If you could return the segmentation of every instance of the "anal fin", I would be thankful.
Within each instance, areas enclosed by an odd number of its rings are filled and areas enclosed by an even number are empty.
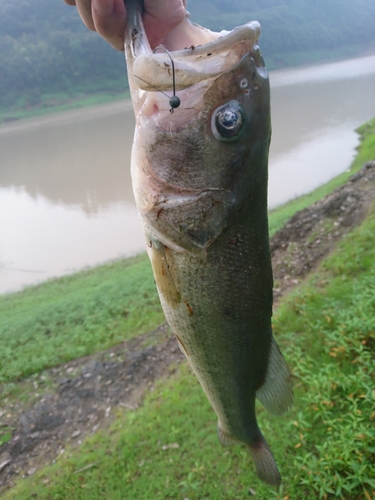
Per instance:
[[[269,361],[266,378],[263,384],[256,393],[256,396],[267,410],[270,413],[276,415],[281,415],[289,409],[293,402],[292,377],[288,367],[274,338],[272,338]]]

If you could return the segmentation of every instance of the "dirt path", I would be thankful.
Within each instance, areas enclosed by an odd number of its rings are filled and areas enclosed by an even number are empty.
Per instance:
[[[0,492],[11,486],[15,478],[32,474],[40,467],[54,460],[65,448],[67,444],[78,446],[84,437],[109,424],[114,409],[118,406],[132,410],[139,405],[146,391],[151,390],[155,380],[170,375],[173,370],[173,365],[181,362],[183,357],[170,330],[165,324],[158,329],[139,338],[133,339],[111,349],[91,356],[76,360],[44,372],[19,383],[19,394],[27,397],[10,398],[0,410],[0,430],[9,429],[11,439],[0,447]],[[343,186],[337,189],[323,200],[298,213],[272,238],[271,243],[275,283],[275,297],[276,301],[306,277],[332,249],[340,238],[363,220],[375,198],[375,161],[367,164]]]

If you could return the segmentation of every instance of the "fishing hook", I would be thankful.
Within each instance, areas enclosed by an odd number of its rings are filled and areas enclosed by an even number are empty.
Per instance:
[[[167,53],[170,60],[171,60],[172,66],[172,88],[173,96],[169,99],[169,103],[171,107],[172,108],[168,111],[172,114],[176,108],[178,108],[181,103],[180,98],[176,96],[176,77],[174,67],[174,62],[170,53],[169,50],[164,47],[164,45],[158,45],[152,52],[154,55],[156,51],[161,49],[162,50]]]
[[[180,99],[175,95],[171,97],[167,94],[159,89],[158,88],[142,78],[134,74],[134,77],[140,80],[164,95],[169,98],[169,102],[171,107],[170,109],[170,113],[173,114],[175,108],[179,107],[180,103]]]
[[[155,86],[138,76],[134,75],[135,78],[137,78],[156,90],[164,95],[169,98],[169,103],[171,107],[170,109],[170,113],[173,114],[175,109],[179,107],[181,103],[180,98],[176,96],[175,71],[174,62],[169,51],[162,45],[160,45],[154,49],[153,53],[160,49],[164,50],[170,58],[172,67],[172,86],[173,96],[171,97],[167,94],[159,89]]]
[[[163,45],[159,45],[154,49],[153,53],[155,53],[160,49],[165,51],[169,57],[171,61],[172,69],[172,86],[173,96],[170,98],[169,103],[171,107],[170,112],[172,115],[173,113],[175,108],[177,108],[180,106],[181,102],[178,96],[176,96],[175,73],[175,68],[173,59],[170,53]]]

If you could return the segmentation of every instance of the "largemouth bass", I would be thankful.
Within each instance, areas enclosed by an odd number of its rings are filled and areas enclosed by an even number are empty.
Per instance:
[[[269,412],[281,415],[292,403],[291,376],[272,334],[272,274],[268,233],[267,204],[268,154],[271,133],[269,79],[257,42],[260,34],[259,23],[251,22],[228,33],[214,33],[185,19],[167,38],[167,52],[162,47],[154,53],[149,44],[142,22],[141,0],[127,0],[128,19],[125,37],[125,50],[130,88],[136,119],[131,168],[134,193],[143,226],[156,284],[165,316],[218,418],[218,436],[222,445],[242,442],[248,447],[260,479],[272,485],[280,485],[281,478],[271,451],[258,426],[255,411],[255,397],[259,399]]]

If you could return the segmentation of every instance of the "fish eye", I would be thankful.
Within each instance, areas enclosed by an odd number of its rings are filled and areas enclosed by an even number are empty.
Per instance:
[[[243,130],[245,122],[245,117],[244,110],[237,101],[230,101],[230,102],[220,107],[213,113],[211,122],[213,134],[217,139],[227,141],[235,140]]]

